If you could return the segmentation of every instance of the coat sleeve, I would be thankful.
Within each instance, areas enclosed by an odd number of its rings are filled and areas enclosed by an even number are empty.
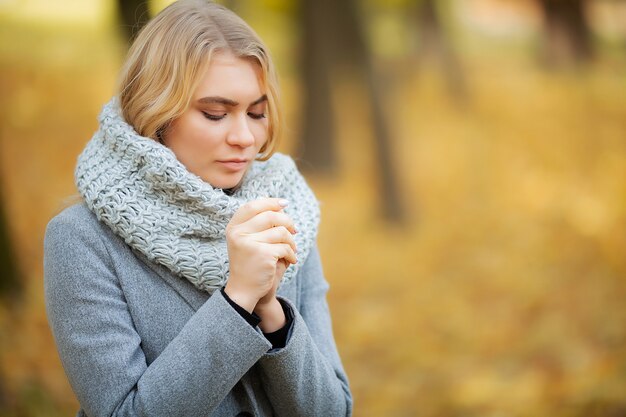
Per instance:
[[[328,284],[324,278],[318,251],[314,246],[301,272],[303,281],[302,285],[300,312],[290,303],[294,318],[290,336],[284,348],[270,351],[258,361],[264,388],[278,416],[350,416],[352,411],[352,399],[346,375],[343,369],[334,341],[329,310],[326,298]]]
[[[134,326],[114,264],[100,235],[102,231],[85,222],[77,222],[69,216],[59,215],[48,224],[44,246],[44,282],[46,307],[49,321],[66,374],[82,407],[88,416],[203,416],[211,414],[237,382],[271,347],[268,341],[242,318],[225,300],[218,291],[203,304],[157,358],[148,366],[141,345],[141,339]],[[209,323],[221,323],[217,327]]]

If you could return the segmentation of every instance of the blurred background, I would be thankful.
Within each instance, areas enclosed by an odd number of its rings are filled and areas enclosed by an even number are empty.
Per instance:
[[[356,416],[626,416],[626,0],[233,0],[224,2],[250,23],[271,48],[279,69],[288,129],[280,149],[296,158],[323,206],[319,243],[327,278],[336,339],[353,388]],[[75,192],[72,173],[77,156],[96,128],[100,107],[113,95],[116,77],[133,30],[171,1],[57,0],[0,0],[0,416],[70,416],[78,406],[64,375],[46,322],[42,286],[42,243],[46,225]]]

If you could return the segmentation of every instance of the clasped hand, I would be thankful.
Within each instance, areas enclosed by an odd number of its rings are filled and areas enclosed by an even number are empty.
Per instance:
[[[282,308],[275,297],[276,291],[286,269],[291,264],[295,264],[297,250],[294,238],[296,230],[292,220],[282,210],[289,204],[286,200],[274,198],[264,198],[244,204],[237,210],[226,228],[226,236],[230,268],[230,275],[224,291],[232,300],[249,312],[255,311],[261,318],[260,328],[266,332],[274,331],[281,327],[285,320]]]

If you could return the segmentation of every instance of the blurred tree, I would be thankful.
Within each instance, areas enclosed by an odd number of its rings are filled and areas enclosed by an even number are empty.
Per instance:
[[[585,8],[586,0],[539,0],[544,15],[546,40],[543,51],[543,59],[548,65],[579,64],[590,60],[593,56],[593,46],[591,32]]]
[[[302,75],[304,80],[303,103],[303,128],[300,140],[298,153],[304,164],[300,167],[305,170],[314,170],[329,173],[335,171],[337,163],[333,114],[333,107],[331,97],[331,68],[333,61],[333,33],[328,26],[333,15],[333,0],[302,0],[299,18],[302,23],[303,35]]]
[[[372,64],[371,55],[366,44],[356,5],[353,0],[334,1],[330,0],[302,0],[300,16],[303,29],[303,68],[305,88],[304,108],[305,120],[300,145],[300,156],[309,165],[302,165],[302,169],[313,169],[324,172],[331,172],[336,169],[337,159],[336,154],[333,113],[331,99],[331,80],[333,72],[342,64],[349,66],[352,73],[361,78],[371,108],[376,154],[380,177],[379,186],[380,200],[384,217],[390,221],[403,222],[404,215],[398,191],[397,182],[393,169],[391,143],[388,126],[383,110],[384,96]]]
[[[428,55],[434,55],[440,63],[442,68],[442,72],[445,77],[450,94],[458,100],[464,100],[467,95],[466,84],[458,55],[450,42],[442,24],[441,13],[434,0],[413,0],[411,6],[413,10],[411,14],[414,18],[416,25],[419,40],[418,45],[418,60]]]
[[[0,369],[0,415],[10,415],[7,410],[10,410],[11,403],[10,401],[11,397],[7,388],[6,380],[8,379],[4,374],[1,366]]]
[[[123,34],[126,40],[127,45],[130,45],[133,38],[145,24],[149,20],[150,16],[148,4],[147,0],[117,0],[118,12],[119,17]]]
[[[0,298],[8,300],[20,290],[18,271],[12,247],[4,209],[4,201],[0,193],[0,280]]]

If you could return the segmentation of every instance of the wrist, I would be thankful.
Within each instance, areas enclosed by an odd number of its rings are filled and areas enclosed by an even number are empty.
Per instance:
[[[249,295],[246,291],[242,291],[235,288],[227,283],[228,284],[224,287],[224,291],[231,300],[238,305],[247,311],[247,312],[252,313],[254,310],[259,299]]]
[[[259,326],[264,333],[270,333],[281,329],[286,323],[286,318],[281,304],[275,296],[266,303],[260,303],[255,306],[254,311],[261,319]]]

